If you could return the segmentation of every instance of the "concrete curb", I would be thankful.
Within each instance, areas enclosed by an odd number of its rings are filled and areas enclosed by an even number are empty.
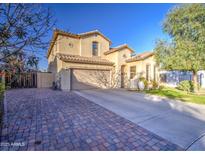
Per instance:
[[[191,149],[193,145],[197,143],[198,141],[204,137],[205,137],[205,133],[203,133],[203,134],[194,140],[190,145],[185,148],[186,151],[193,150]]]

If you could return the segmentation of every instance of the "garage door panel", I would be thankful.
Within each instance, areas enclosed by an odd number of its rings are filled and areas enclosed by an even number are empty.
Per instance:
[[[72,74],[72,89],[75,90],[96,89],[94,88],[108,88],[110,85],[110,71],[96,70],[87,70],[77,69],[73,69]]]

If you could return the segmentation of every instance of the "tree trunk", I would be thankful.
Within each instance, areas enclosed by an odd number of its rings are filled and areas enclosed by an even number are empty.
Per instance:
[[[197,93],[198,91],[198,85],[197,76],[197,72],[195,71],[193,71],[193,79],[192,80],[194,85],[193,89],[194,87],[194,92]]]

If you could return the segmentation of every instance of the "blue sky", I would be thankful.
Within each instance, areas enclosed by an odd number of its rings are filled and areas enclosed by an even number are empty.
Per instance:
[[[126,43],[138,53],[149,51],[154,49],[155,41],[159,38],[163,38],[168,39],[168,36],[162,32],[162,22],[168,10],[174,6],[174,4],[43,4],[44,7],[49,7],[57,20],[56,28],[72,32],[73,33],[79,33],[94,30],[96,29],[100,31],[112,41],[112,47],[122,44]],[[41,55],[40,62],[40,69],[47,69],[47,59]],[[51,39],[52,33],[48,33],[47,39]],[[44,52],[43,55],[45,55],[47,51]]]

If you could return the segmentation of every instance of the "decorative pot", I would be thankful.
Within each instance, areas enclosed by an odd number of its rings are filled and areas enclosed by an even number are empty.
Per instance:
[[[138,83],[138,87],[140,91],[143,91],[145,88],[144,82],[143,81],[139,81]]]

